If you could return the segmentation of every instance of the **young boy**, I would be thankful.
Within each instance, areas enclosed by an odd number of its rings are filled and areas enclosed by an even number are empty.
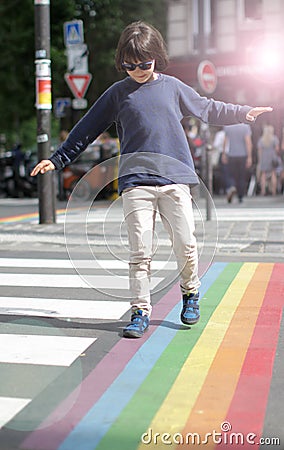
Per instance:
[[[204,122],[216,125],[225,125],[243,122],[252,122],[261,113],[272,110],[268,107],[251,108],[253,107],[227,104],[202,97],[191,88],[174,77],[162,74],[168,63],[168,57],[164,41],[159,31],[150,25],[139,21],[131,24],[124,29],[119,40],[116,55],[116,68],[120,71],[124,71],[128,76],[114,84],[102,94],[86,114],[73,129],[66,140],[51,157],[38,163],[32,172],[32,176],[56,169],[61,169],[75,160],[82,151],[115,122],[120,143],[119,192],[122,196],[125,219],[128,230],[130,253],[129,270],[132,314],[130,323],[125,327],[123,333],[124,337],[142,337],[149,324],[151,312],[150,289],[150,265],[152,253],[152,241],[157,210],[171,239],[177,261],[181,279],[180,283],[182,296],[181,321],[185,324],[192,325],[198,322],[200,316],[199,307],[199,297],[198,258],[196,240],[194,234],[194,223],[190,187],[199,184],[181,121],[185,116],[194,116]]]

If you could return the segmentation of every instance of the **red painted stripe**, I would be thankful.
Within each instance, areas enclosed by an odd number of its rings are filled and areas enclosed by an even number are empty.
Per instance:
[[[238,384],[225,420],[231,424],[232,428],[231,433],[242,433],[246,443],[246,437],[251,433],[256,434],[255,443],[258,443],[262,433],[266,408],[270,387],[274,361],[282,315],[282,311],[284,304],[284,279],[283,274],[284,264],[278,263],[274,265],[268,285],[262,307],[259,314],[251,341],[242,369]],[[219,450],[228,448],[228,444],[222,444],[214,447]],[[235,445],[230,445],[230,448],[245,448],[244,445]],[[255,444],[253,448],[258,448]]]
[[[45,449],[48,441],[48,450],[56,449],[81,419],[114,381],[126,365],[145,342],[151,336],[158,326],[176,304],[180,294],[179,284],[175,284],[170,290],[155,306],[151,318],[153,324],[142,338],[135,340],[120,340],[100,362],[94,369],[70,395],[51,413],[38,429],[31,433],[23,443],[20,448],[30,448]]]

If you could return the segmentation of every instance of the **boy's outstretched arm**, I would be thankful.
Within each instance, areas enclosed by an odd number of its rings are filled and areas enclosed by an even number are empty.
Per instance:
[[[30,174],[31,176],[35,176],[39,173],[43,174],[51,170],[55,170],[55,167],[51,160],[42,160],[34,167]]]
[[[252,109],[247,113],[246,118],[249,121],[254,121],[257,117],[263,113],[268,112],[270,112],[274,109],[271,107],[256,107]]]

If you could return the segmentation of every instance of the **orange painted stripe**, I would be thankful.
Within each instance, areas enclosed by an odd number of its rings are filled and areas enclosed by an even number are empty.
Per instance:
[[[273,264],[259,264],[235,312],[231,322],[207,375],[205,382],[201,391],[188,418],[187,422],[182,434],[184,437],[188,433],[198,433],[202,440],[209,433],[213,431],[220,432],[220,427],[225,418],[235,391],[246,354],[257,319],[265,294],[273,266]],[[205,448],[210,449],[214,448],[214,444],[213,440],[209,438]],[[178,448],[188,448],[188,445],[179,445]]]

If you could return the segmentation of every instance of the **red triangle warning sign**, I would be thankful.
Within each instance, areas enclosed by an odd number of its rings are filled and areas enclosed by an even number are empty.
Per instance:
[[[88,73],[89,74],[72,74],[66,73],[65,76],[65,80],[67,83],[69,87],[75,98],[83,98],[87,90],[89,85],[92,78],[92,75]]]

